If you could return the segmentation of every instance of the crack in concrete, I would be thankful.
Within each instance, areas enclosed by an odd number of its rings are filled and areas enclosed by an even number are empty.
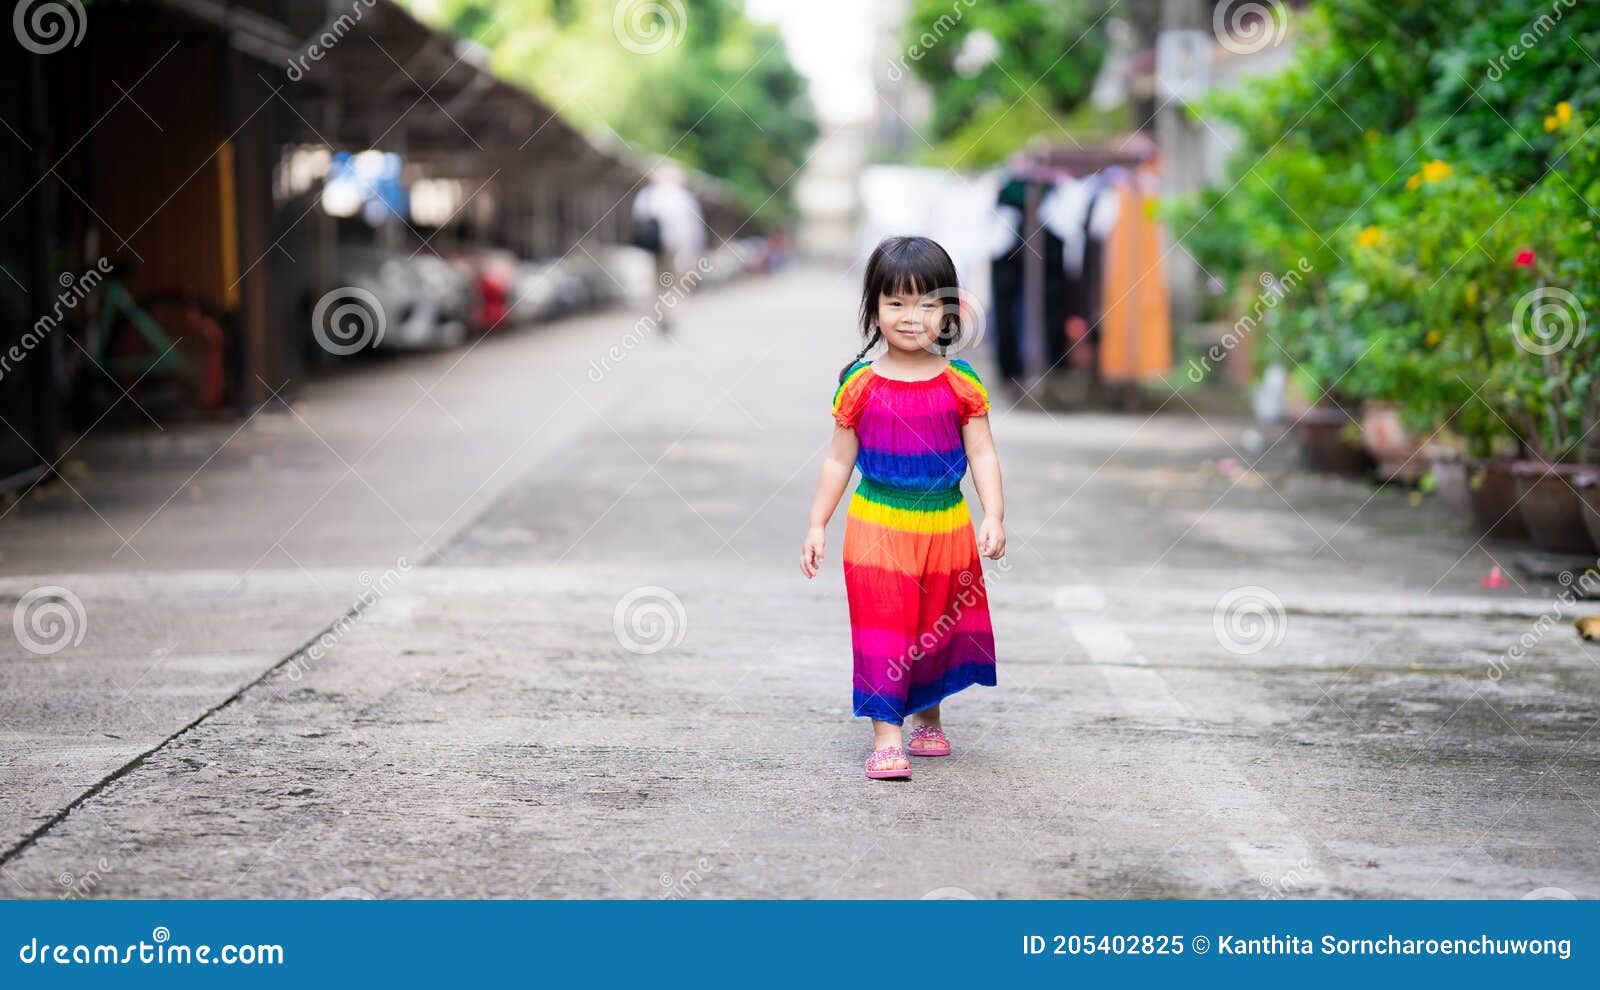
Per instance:
[[[5,867],[66,819],[76,810],[98,795],[112,784],[136,771],[152,757],[205,722],[214,715],[226,709],[293,659],[307,650],[321,638],[341,623],[357,619],[363,607],[358,601],[317,631],[295,649],[271,664],[261,673],[217,704],[212,706],[150,748],[136,756],[99,780],[0,855],[0,868]]]

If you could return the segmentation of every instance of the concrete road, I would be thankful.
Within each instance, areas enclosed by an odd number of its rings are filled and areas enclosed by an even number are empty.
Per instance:
[[[1476,543],[1439,505],[1298,472],[1288,438],[1250,456],[1244,421],[1200,414],[1178,396],[1152,415],[1055,415],[998,401],[994,421],[1007,484],[1010,555],[989,567],[1001,685],[967,690],[945,707],[956,756],[918,763],[911,783],[868,782],[860,772],[870,733],[849,715],[849,636],[835,520],[823,575],[807,583],[797,556],[838,369],[853,352],[851,279],[814,269],[704,292],[689,302],[671,338],[632,335],[632,316],[615,312],[488,339],[468,351],[383,362],[319,381],[240,424],[91,437],[73,456],[67,485],[29,497],[0,521],[0,605],[40,623],[7,640],[0,680],[0,888],[13,897],[1496,897],[1600,895],[1600,652],[1578,641],[1554,583],[1485,590],[1476,581],[1505,551]]]

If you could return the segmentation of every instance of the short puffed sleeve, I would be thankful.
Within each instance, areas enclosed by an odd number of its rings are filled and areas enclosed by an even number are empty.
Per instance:
[[[858,362],[848,370],[836,390],[833,401],[833,417],[838,425],[853,429],[859,421],[866,397],[869,362]]]
[[[963,425],[973,418],[984,416],[990,411],[991,405],[988,393],[974,369],[963,359],[954,359],[950,364],[946,371],[955,394]]]

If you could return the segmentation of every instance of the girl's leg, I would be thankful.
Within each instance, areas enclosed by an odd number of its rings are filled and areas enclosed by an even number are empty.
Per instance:
[[[872,719],[874,734],[873,748],[902,747],[902,735],[901,726],[884,721]],[[905,757],[888,757],[875,761],[873,766],[875,770],[904,769],[910,766]]]
[[[941,715],[941,706],[936,705],[908,717],[908,721],[912,729],[920,725],[927,725],[933,728],[942,730]]]
[[[908,717],[907,724],[909,728],[914,729],[923,725],[942,731],[941,715],[940,706],[936,705]],[[918,751],[914,742],[912,752]]]

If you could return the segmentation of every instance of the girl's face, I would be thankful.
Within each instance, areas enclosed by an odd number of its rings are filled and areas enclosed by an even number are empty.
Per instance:
[[[945,315],[937,297],[932,294],[926,295],[905,291],[891,294],[887,292],[880,294],[877,315],[878,325],[888,346],[899,351],[934,351],[941,325]]]

